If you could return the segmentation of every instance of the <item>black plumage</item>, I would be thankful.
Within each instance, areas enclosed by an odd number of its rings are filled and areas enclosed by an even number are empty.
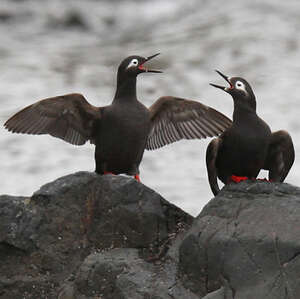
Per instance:
[[[88,140],[96,145],[95,155],[96,167],[96,172],[100,174],[111,173],[118,174],[122,173],[133,175],[139,180],[139,165],[142,159],[145,148],[150,150],[158,148],[181,139],[205,138],[218,135],[231,125],[231,120],[214,109],[195,101],[187,100],[169,96],[159,98],[149,109],[139,102],[136,96],[136,81],[138,74],[148,72],[157,73],[161,71],[147,69],[144,64],[158,54],[146,58],[139,56],[130,56],[123,60],[118,69],[117,78],[117,86],[115,95],[111,105],[103,107],[96,107],[89,104],[83,95],[74,93],[42,100],[25,108],[10,118],[4,125],[9,131],[16,133],[39,134],[49,134],[75,145],[82,145]]]
[[[217,177],[225,184],[231,181],[237,181],[248,178],[255,179],[262,168],[269,171],[269,180],[283,182],[293,164],[295,154],[292,140],[288,132],[282,130],[272,133],[268,125],[256,113],[256,99],[253,91],[250,85],[245,79],[238,77],[229,78],[218,71],[217,72],[230,84],[229,88],[214,84],[210,84],[215,87],[222,89],[231,95],[234,103],[233,120],[232,126],[222,133],[219,137],[212,140],[207,148],[206,159],[209,182],[215,196],[219,191]]]

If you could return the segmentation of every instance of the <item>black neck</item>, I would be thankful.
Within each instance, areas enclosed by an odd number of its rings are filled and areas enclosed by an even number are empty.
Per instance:
[[[123,78],[118,74],[117,83],[117,87],[114,99],[114,101],[122,100],[120,101],[129,100],[137,100],[136,93],[136,76],[134,76]]]
[[[251,118],[256,115],[256,110],[252,108],[254,107],[250,107],[247,105],[242,105],[234,103],[233,120],[233,122],[247,122],[250,116]]]

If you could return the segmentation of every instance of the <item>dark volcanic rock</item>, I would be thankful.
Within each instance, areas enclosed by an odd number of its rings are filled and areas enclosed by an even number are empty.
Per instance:
[[[147,259],[155,260],[164,255],[172,238],[183,226],[191,223],[194,218],[170,204],[159,195],[142,184],[131,178],[119,176],[100,176],[94,173],[80,172],[73,175],[66,176],[44,186],[30,198],[4,196],[0,196],[0,296],[4,298],[57,298],[57,291],[64,280],[70,281],[85,258],[91,253],[116,247],[132,247],[138,249],[141,256]]]
[[[22,197],[16,197],[5,195],[0,196],[0,217],[1,221],[0,232],[0,244],[5,247],[9,246],[13,247],[22,252],[23,251],[34,249],[35,247],[32,241],[32,237],[33,237],[40,222],[40,218],[36,211],[28,208],[28,205],[30,201],[30,198]]]
[[[214,299],[223,298],[254,299],[265,299],[300,298],[300,189],[287,184],[260,182],[245,182],[235,185],[228,185],[206,206],[196,220],[180,246],[180,260],[179,265],[184,285],[201,297]]]
[[[39,229],[39,234],[35,241],[38,247],[48,251],[50,246],[54,246],[56,251],[59,242],[63,242],[63,248],[76,249],[90,245],[98,249],[112,248],[116,247],[153,248],[154,252],[160,245],[167,241],[170,233],[176,232],[180,223],[191,223],[193,218],[165,200],[158,194],[131,178],[118,176],[100,176],[94,173],[80,172],[76,174],[64,177],[44,186],[34,194],[31,200],[33,206],[44,207],[44,220]]]
[[[59,297],[64,298],[68,291],[75,298],[96,298],[123,299],[137,299],[152,298],[157,299],[184,298],[195,299],[199,297],[184,288],[176,278],[177,269],[175,263],[170,261],[163,264],[159,263],[153,264],[141,259],[137,249],[127,249],[114,249],[108,252],[92,254],[85,259],[79,270],[74,283],[61,290]]]
[[[276,184],[264,182],[246,182],[226,186],[217,197],[209,202],[193,223],[193,218],[165,200],[155,192],[131,178],[119,176],[100,176],[94,173],[81,172],[58,179],[44,186],[31,197],[0,196],[0,298],[33,298],[86,299],[90,298],[113,299],[194,299],[198,298],[211,299],[295,299],[300,297],[300,189],[287,184]]]

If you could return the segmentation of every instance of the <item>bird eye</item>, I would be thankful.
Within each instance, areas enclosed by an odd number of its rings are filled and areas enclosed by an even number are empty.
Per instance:
[[[137,66],[139,62],[138,63],[138,59],[135,58],[131,60],[127,67],[127,69],[132,67],[136,67]]]
[[[236,87],[237,89],[241,89],[244,90],[244,85],[241,81],[237,81],[236,83]]]

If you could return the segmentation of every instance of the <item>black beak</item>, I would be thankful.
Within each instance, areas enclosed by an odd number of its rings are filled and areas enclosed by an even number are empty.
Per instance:
[[[151,56],[150,55],[147,59],[146,57],[146,61],[148,61],[159,55],[160,55],[160,53],[156,53],[158,54],[155,54]]]
[[[215,70],[218,74],[224,78],[230,85],[230,87],[226,87],[219,85],[211,83],[209,84],[212,86],[223,90],[227,92],[231,89],[233,89],[233,87],[229,79],[229,77],[221,73],[220,71],[216,70]]]
[[[152,55],[146,58],[145,62],[140,65],[139,68],[141,70],[144,72],[160,73],[162,73],[162,71],[158,70],[149,69],[144,67],[144,63],[145,63],[152,59],[160,54],[161,53],[157,53],[157,54]]]

